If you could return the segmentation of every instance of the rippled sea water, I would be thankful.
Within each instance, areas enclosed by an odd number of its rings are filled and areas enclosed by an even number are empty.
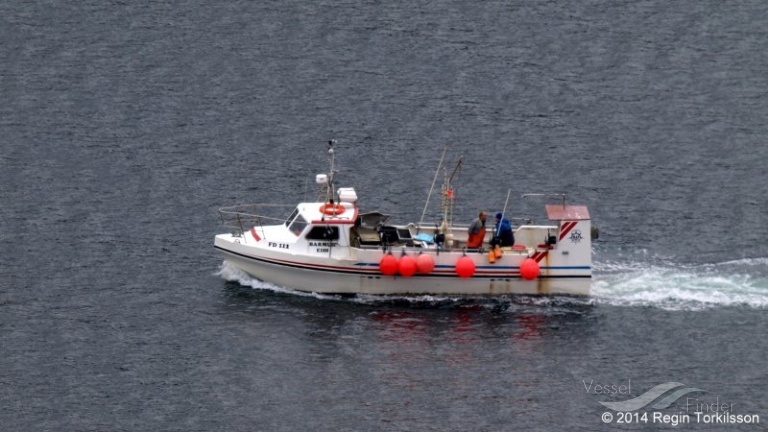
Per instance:
[[[766,341],[768,298],[768,182],[765,175],[768,104],[768,4],[761,1],[589,1],[271,2],[0,2],[0,404],[0,422],[5,430],[265,430],[593,430],[673,428],[671,422],[638,421],[617,425],[619,414],[599,403],[629,400],[669,381],[696,389],[659,413],[694,417],[677,429],[761,430],[768,420]],[[523,192],[568,192],[568,201],[588,205],[601,237],[594,245],[593,298],[345,298],[298,293],[254,280],[221,263],[211,244],[221,230],[216,208],[242,202],[294,203],[311,192],[314,175],[326,169],[324,141],[338,139],[339,183],[356,188],[362,207],[389,212],[398,223],[419,219],[443,145],[450,144],[449,160],[464,159],[457,186],[458,219],[469,222],[478,209],[500,210],[511,187],[511,213],[534,215],[541,203],[520,200]],[[758,425],[702,423],[691,412],[716,402],[735,414],[764,416]]]

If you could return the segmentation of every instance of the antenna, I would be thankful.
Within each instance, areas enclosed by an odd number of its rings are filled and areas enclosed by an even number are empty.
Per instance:
[[[448,144],[445,144],[445,146],[437,168],[435,174],[430,190],[427,196],[427,198],[417,229],[417,234],[419,233],[422,224],[427,210],[429,205],[429,201],[432,193],[444,159],[446,152],[448,149]]]
[[[522,195],[523,199],[531,197],[545,197],[560,198],[562,201],[562,206],[565,207],[566,205],[566,194],[564,193],[526,193]]]
[[[329,180],[327,185],[326,198],[326,202],[333,202],[334,181],[335,167],[335,152],[333,147],[336,143],[336,140],[332,139],[328,141],[328,152],[330,161]]]
[[[337,171],[335,168],[335,152],[333,147],[337,140],[329,140],[327,144],[329,158],[330,160],[330,171],[326,174],[318,174],[316,177],[316,183],[325,186],[325,202],[333,202],[334,180],[334,175]],[[319,195],[318,199],[320,199]]]

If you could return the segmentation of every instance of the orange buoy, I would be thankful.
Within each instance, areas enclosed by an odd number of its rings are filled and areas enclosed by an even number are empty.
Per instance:
[[[473,260],[467,256],[463,256],[457,260],[455,267],[457,273],[459,277],[464,278],[469,278],[474,275],[476,266]]]
[[[382,274],[387,276],[391,276],[397,273],[398,269],[398,262],[397,258],[390,254],[387,254],[380,259],[379,268]]]
[[[335,204],[330,203],[324,204],[320,207],[320,212],[326,215],[335,216],[339,215],[345,212],[346,210],[344,206],[340,204]]]
[[[435,264],[434,258],[428,254],[423,253],[418,255],[416,259],[417,270],[419,274],[429,274],[434,270]]]
[[[399,259],[398,266],[398,270],[400,274],[404,277],[409,277],[413,276],[416,272],[417,268],[417,263],[415,259],[408,255],[404,255]]]
[[[540,269],[539,265],[535,260],[531,258],[526,258],[520,265],[520,273],[523,279],[529,280],[533,280],[537,278],[540,273]]]

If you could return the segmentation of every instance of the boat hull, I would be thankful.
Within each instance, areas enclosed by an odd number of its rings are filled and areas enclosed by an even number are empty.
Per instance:
[[[461,278],[451,269],[438,270],[428,275],[417,274],[409,277],[382,275],[375,266],[354,263],[308,266],[303,263],[263,256],[251,256],[245,253],[217,246],[217,250],[227,262],[256,279],[305,292],[336,294],[395,295],[458,295],[479,296],[526,295],[555,295],[586,296],[590,294],[591,278],[589,272],[566,274],[562,272],[544,270],[541,276],[533,280],[526,280],[519,276],[519,271],[510,271],[506,275],[480,269],[473,277]]]

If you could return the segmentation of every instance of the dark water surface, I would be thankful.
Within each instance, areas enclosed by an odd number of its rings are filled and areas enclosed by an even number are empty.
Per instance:
[[[668,428],[669,424],[604,424],[602,401],[624,401],[670,381],[707,391],[689,394],[692,403],[731,403],[733,414],[760,414],[760,425],[682,424],[678,429],[763,430],[768,420],[766,343],[768,298],[768,183],[764,169],[768,158],[768,3],[761,1],[645,1],[217,2],[13,2],[0,0],[0,426],[8,431],[413,430],[595,430]],[[240,202],[297,202],[311,187],[314,174],[325,171],[324,141],[339,139],[340,186],[355,186],[363,207],[392,213],[400,223],[419,218],[443,144],[451,144],[450,159],[465,158],[458,184],[459,220],[469,221],[478,208],[500,209],[512,187],[511,211],[526,213],[542,204],[521,202],[522,192],[569,192],[569,201],[588,205],[602,236],[595,246],[594,298],[409,299],[341,298],[298,294],[246,278],[221,263],[211,245],[220,228],[216,208]],[[597,395],[590,383],[631,391]],[[689,412],[684,397],[662,413]]]

